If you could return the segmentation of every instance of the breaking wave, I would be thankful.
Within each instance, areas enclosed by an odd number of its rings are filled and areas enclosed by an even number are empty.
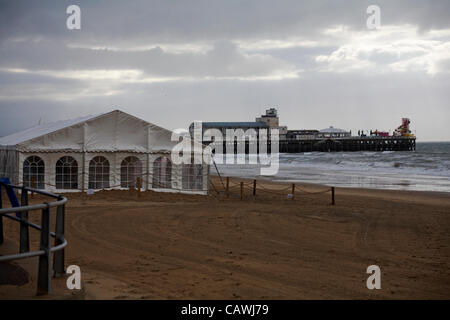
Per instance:
[[[274,180],[308,182],[340,186],[391,189],[441,191],[450,192],[450,143],[446,142],[439,143],[417,143],[417,152],[398,152],[394,151],[374,152],[337,152],[333,153],[315,152],[280,154],[280,167],[277,175],[270,178]],[[221,173],[233,176],[258,177],[259,173],[259,165],[242,165],[218,165]],[[248,155],[246,159],[248,164]]]

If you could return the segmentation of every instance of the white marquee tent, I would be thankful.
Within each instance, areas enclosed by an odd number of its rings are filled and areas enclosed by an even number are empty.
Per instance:
[[[208,190],[209,172],[209,165],[204,163],[200,164],[189,163],[177,165],[171,161],[171,151],[178,141],[171,141],[172,132],[118,110],[103,114],[39,125],[11,135],[0,138],[0,176],[9,177],[14,184],[22,184],[55,192],[62,192],[109,189],[134,188],[140,184],[145,190],[172,191],[206,194]]]

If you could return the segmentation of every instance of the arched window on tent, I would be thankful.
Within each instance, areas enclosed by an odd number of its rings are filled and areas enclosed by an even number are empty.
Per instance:
[[[194,190],[199,191],[203,190],[203,165],[201,164],[196,164],[192,163],[190,164],[183,164],[182,167],[182,186],[184,190]]]
[[[172,188],[171,182],[172,164],[168,157],[163,156],[156,159],[153,164],[153,171],[152,188]]]
[[[40,157],[36,156],[30,156],[24,160],[23,165],[23,186],[33,187],[37,189],[45,189],[45,166],[44,162]],[[32,180],[34,183],[32,186]]]
[[[88,185],[89,189],[98,189],[109,188],[110,184],[109,179],[110,181],[109,174],[110,168],[109,161],[105,157],[101,156],[96,156],[90,161],[89,166],[89,183]]]
[[[56,163],[56,189],[78,189],[78,166],[77,162],[73,157],[69,156],[62,156]]]
[[[121,164],[121,187],[126,188],[137,188],[137,179],[139,176],[142,180],[142,163],[138,158],[133,156],[129,156],[124,159]],[[142,181],[141,184],[142,187]]]

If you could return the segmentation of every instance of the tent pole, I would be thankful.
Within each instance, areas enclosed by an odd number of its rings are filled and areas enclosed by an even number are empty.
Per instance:
[[[146,146],[147,156],[147,165],[146,184],[146,188],[147,192],[149,190],[150,176],[149,169],[150,171],[150,126],[147,126]]]
[[[83,142],[82,147],[82,187],[81,189],[83,194],[85,191],[85,164],[86,146],[86,137],[87,125],[85,122],[83,125],[83,132],[82,139],[83,137],[82,144]]]
[[[85,151],[83,151],[82,156],[82,177],[81,181],[82,187],[82,193],[86,192],[85,191]]]
[[[146,182],[146,189],[148,192],[149,188],[149,183],[150,179],[149,181],[150,176],[149,172],[150,168],[150,154],[151,153],[147,152],[147,165]]]
[[[16,167],[13,174],[14,176],[14,180],[17,185],[20,185],[21,183],[19,175],[20,173],[19,169],[20,165],[19,150],[18,152],[16,148],[15,152],[16,160]],[[17,175],[16,177],[16,173],[17,171]],[[23,185],[23,182],[22,183]]]

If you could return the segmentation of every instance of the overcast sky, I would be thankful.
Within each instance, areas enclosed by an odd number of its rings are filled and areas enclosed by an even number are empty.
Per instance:
[[[450,140],[450,1],[388,1],[374,0],[336,1],[214,0],[110,1],[0,1],[0,137],[37,124],[39,120],[52,121],[119,109],[170,129],[187,127],[192,120],[215,121],[250,121],[270,107],[278,108],[280,123],[292,129],[321,129],[330,125],[350,130],[367,129],[392,130],[399,125],[402,117],[409,117],[420,141]],[[81,30],[68,30],[66,26],[66,7],[75,3],[81,7]],[[376,30],[368,30],[366,8],[372,3],[381,7],[381,27]]]

